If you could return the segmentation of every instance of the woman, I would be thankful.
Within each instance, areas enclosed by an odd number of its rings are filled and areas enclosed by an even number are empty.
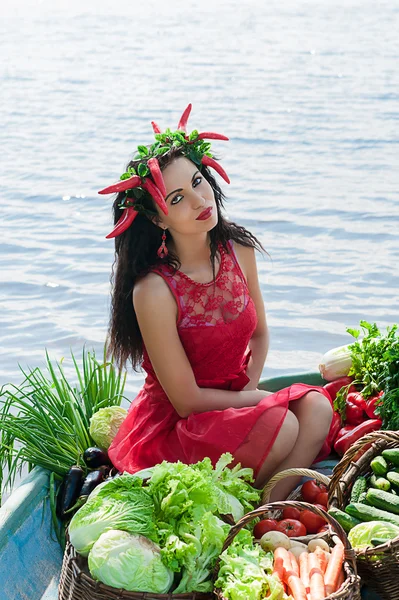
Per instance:
[[[224,195],[209,169],[213,168],[229,183],[227,174],[211,155],[208,139],[228,139],[215,133],[186,133],[187,120],[191,109],[189,104],[174,132],[167,130],[164,134],[154,122],[155,142],[150,146],[141,146],[120,182],[99,193],[118,192],[114,205],[116,227],[108,237],[115,237],[116,256],[109,337],[109,349],[121,368],[129,359],[135,368],[142,365],[147,374],[145,382],[109,450],[111,461],[121,471],[135,472],[165,460],[194,463],[208,456],[215,463],[223,452],[232,452],[236,462],[254,469],[256,487],[261,487],[277,471],[291,467],[308,467],[317,455],[328,433],[332,414],[328,396],[322,388],[298,384],[275,393],[258,390],[257,386],[268,350],[269,338],[264,306],[259,286],[254,250],[262,248],[257,239],[244,228],[226,220],[222,214]],[[277,484],[272,499],[284,499],[295,483],[290,479]]]

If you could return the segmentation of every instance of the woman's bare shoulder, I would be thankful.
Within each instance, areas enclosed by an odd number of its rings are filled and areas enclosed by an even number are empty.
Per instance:
[[[136,281],[133,290],[133,302],[136,310],[145,307],[150,310],[164,306],[166,307],[170,304],[173,308],[174,299],[169,287],[161,275],[151,272]]]

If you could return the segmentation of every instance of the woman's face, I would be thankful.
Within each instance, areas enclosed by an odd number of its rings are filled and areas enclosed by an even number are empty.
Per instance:
[[[216,226],[218,219],[216,204],[213,190],[209,183],[201,174],[196,165],[185,157],[179,157],[167,166],[163,171],[163,176],[166,188],[166,203],[168,207],[168,216],[159,211],[163,226],[170,230],[180,234],[196,234],[210,231]]]

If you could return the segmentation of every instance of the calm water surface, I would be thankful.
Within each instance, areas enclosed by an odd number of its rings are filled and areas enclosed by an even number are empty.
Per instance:
[[[111,228],[111,201],[96,192],[117,179],[137,144],[152,142],[151,120],[173,128],[188,102],[193,104],[191,128],[221,131],[232,141],[213,144],[229,176],[227,215],[256,233],[272,257],[258,258],[260,280],[271,333],[271,345],[263,376],[317,369],[319,358],[327,349],[351,341],[345,328],[356,326],[362,318],[385,326],[399,321],[399,248],[398,157],[399,93],[398,54],[399,6],[397,2],[348,1],[222,2],[98,2],[24,1],[3,10],[0,26],[0,138],[2,149],[0,160],[0,383],[21,381],[19,366],[43,366],[45,347],[56,360],[68,356],[71,348],[78,356],[84,344],[101,354],[107,328],[113,244],[104,237]],[[129,373],[127,392],[132,398],[143,382],[142,374]]]

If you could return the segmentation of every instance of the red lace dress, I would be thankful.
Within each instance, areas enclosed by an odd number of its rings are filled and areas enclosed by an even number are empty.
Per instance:
[[[215,463],[223,452],[230,452],[242,465],[253,468],[256,473],[264,461],[273,444],[286,415],[289,402],[299,398],[312,389],[325,393],[322,388],[301,384],[296,384],[265,397],[257,406],[194,413],[186,418],[180,418],[157,379],[147,354],[144,351],[143,367],[147,374],[144,385],[132,405],[109,450],[109,455],[114,465],[121,471],[135,472],[163,461],[193,463],[207,456]],[[178,308],[178,330],[180,339],[193,369],[198,387],[240,391],[249,381],[245,373],[250,354],[248,345],[257,323],[256,309],[248,291],[245,278],[237,261],[231,242],[228,253],[220,246],[221,261],[218,273],[214,281],[204,284],[193,281],[183,273],[164,265],[155,270],[167,283],[176,300]]]

